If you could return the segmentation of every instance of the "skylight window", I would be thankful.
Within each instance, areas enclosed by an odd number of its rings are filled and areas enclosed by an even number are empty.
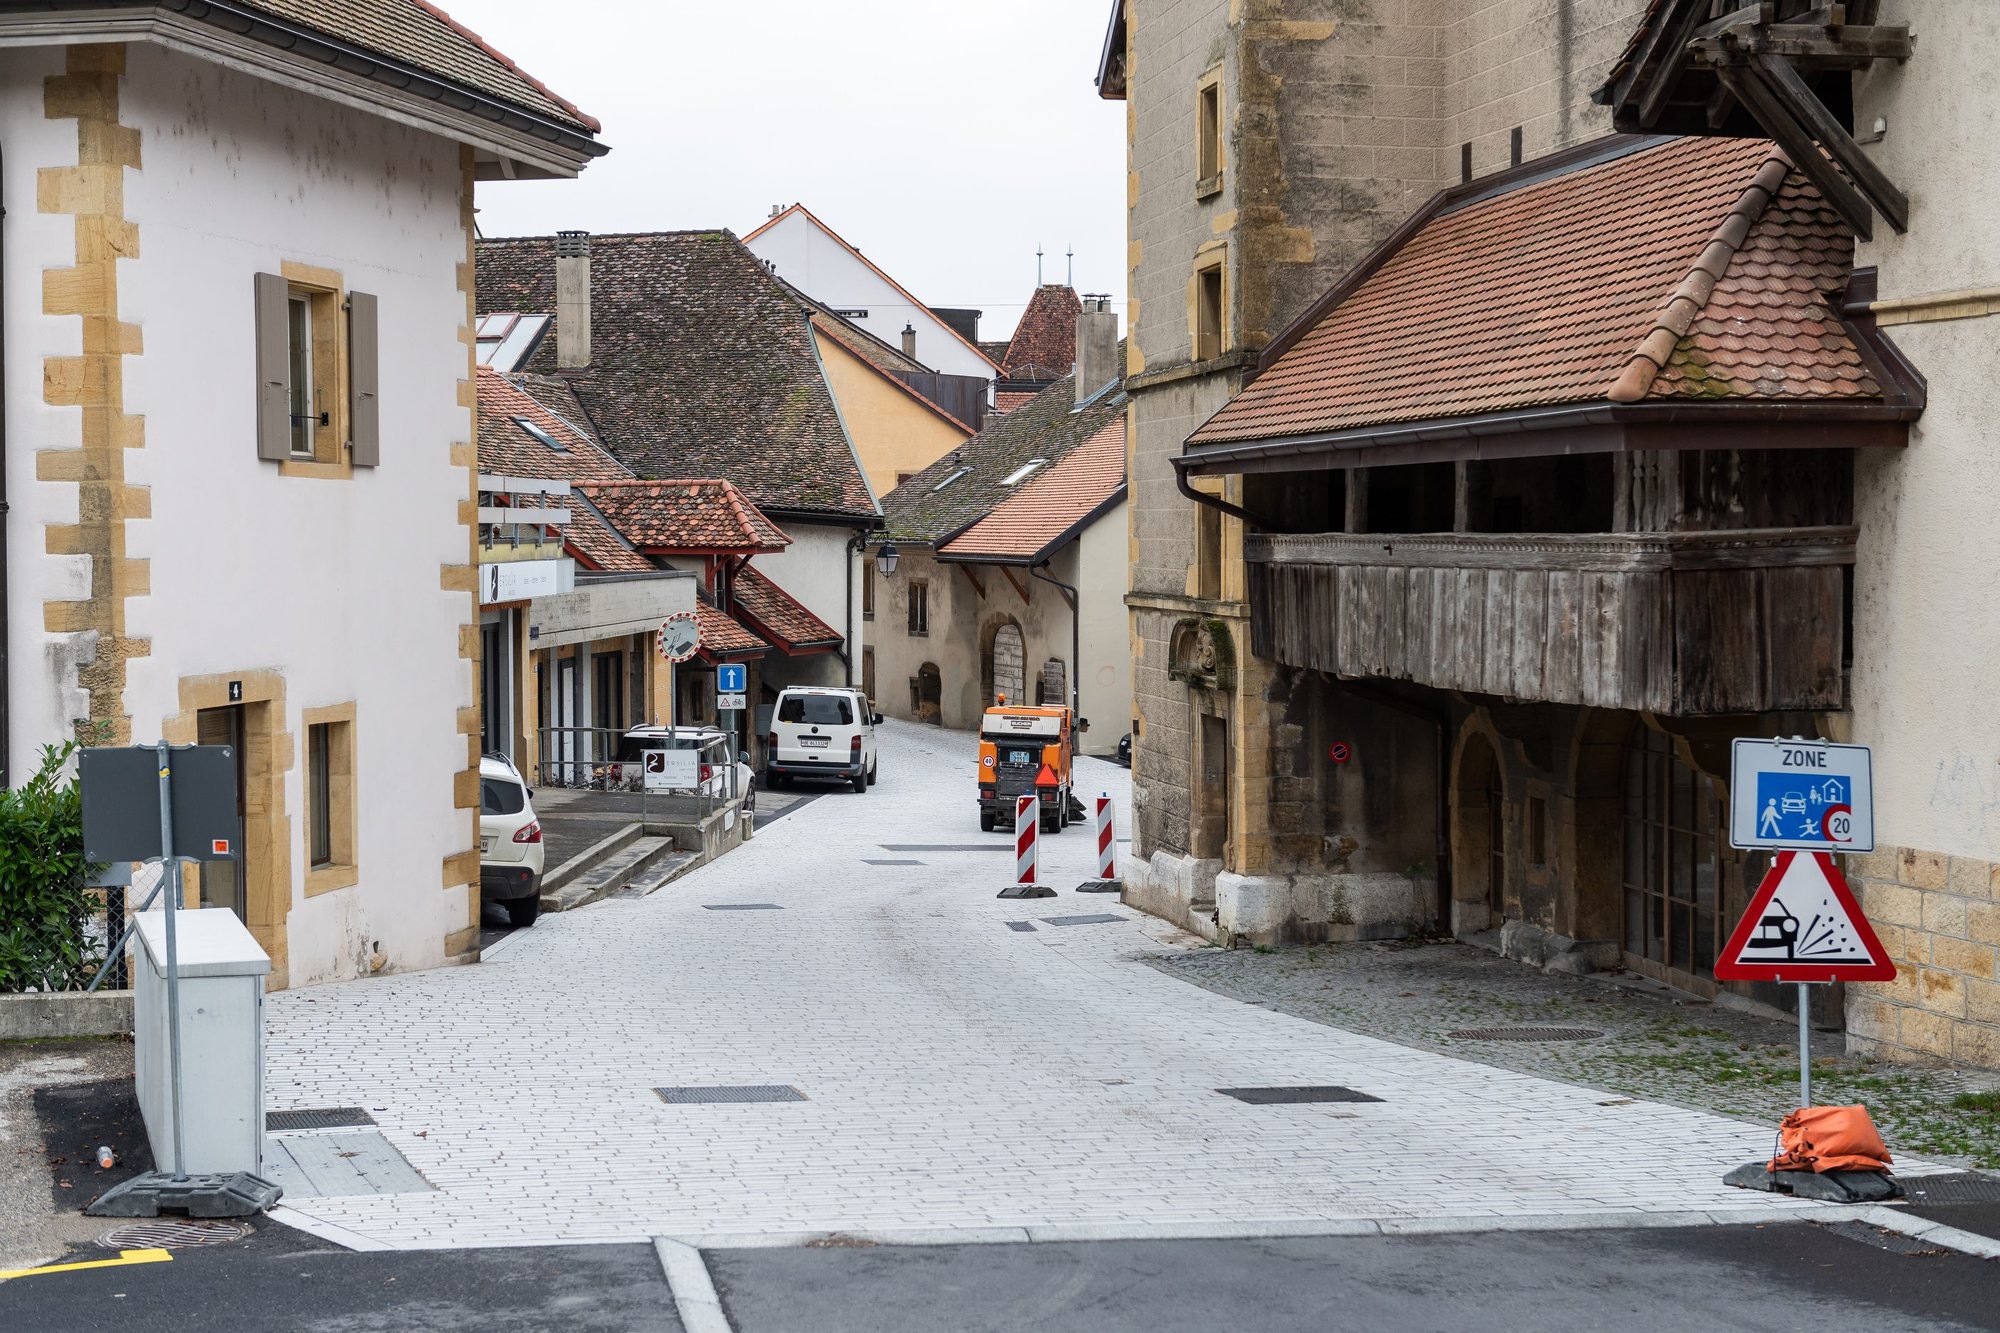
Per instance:
[[[1004,486],[1013,486],[1024,480],[1040,468],[1046,465],[1047,459],[1039,459],[1030,460],[1003,479],[1000,484]]]
[[[557,439],[553,434],[528,418],[517,416],[511,419],[530,436],[547,447],[558,452],[569,452],[568,447]]]
[[[968,467],[963,467],[952,472],[932,488],[933,493],[941,491],[965,476],[972,470]]]

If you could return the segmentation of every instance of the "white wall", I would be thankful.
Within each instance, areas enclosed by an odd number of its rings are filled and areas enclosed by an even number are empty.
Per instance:
[[[1994,464],[1993,423],[2000,418],[2000,315],[1899,325],[1885,330],[1928,380],[1929,403],[1904,452],[1864,451],[1857,464],[1857,516],[1861,535],[1855,582],[1854,738],[1874,745],[1877,836],[1883,845],[2000,861],[2000,710],[1991,706],[1995,662],[2000,660],[2000,564],[1992,535],[2000,507],[2000,470]],[[1908,22],[1918,37],[1917,54],[1905,67],[1882,61],[1857,87],[1856,124],[1866,127],[1879,115],[1890,123],[1885,140],[1867,150],[1912,200],[1911,231],[1900,237],[1878,219],[1876,241],[1860,246],[1856,263],[1878,265],[1881,300],[2000,286],[2000,181],[1987,118],[1976,107],[1993,105],[1990,71],[2000,58],[2000,35],[1987,0],[1888,0],[1880,22]]]
[[[1092,523],[1070,549],[1078,563],[1080,599],[1082,670],[1080,676],[1082,715],[1093,724],[1084,738],[1085,752],[1101,755],[1115,754],[1119,740],[1130,730],[1133,713],[1132,660],[1125,602],[1129,556],[1127,505],[1122,503]]]
[[[865,626],[861,616],[861,557],[847,548],[856,530],[851,527],[818,524],[785,518],[779,524],[794,541],[783,552],[756,556],[751,565],[843,636],[850,636],[848,651],[854,664],[853,683],[860,684],[860,655],[865,642]],[[792,659],[775,652],[763,662],[763,680],[776,689],[788,684],[848,684],[848,668],[835,654],[818,654]],[[852,593],[853,624],[849,625],[849,589]]]
[[[981,377],[990,381],[996,374],[995,367],[924,306],[914,304],[894,285],[796,210],[746,243],[754,254],[774,266],[778,275],[811,296],[837,309],[866,309],[868,314],[853,321],[891,345],[900,348],[902,331],[907,324],[916,328],[916,358],[937,372]]]
[[[125,172],[125,214],[139,228],[139,254],[119,262],[120,315],[143,333],[143,354],[124,358],[125,411],[145,419],[145,447],[125,452],[128,481],[151,490],[151,517],[126,525],[128,555],[150,561],[150,594],[126,603],[129,633],[150,640],[150,655],[130,661],[125,698],[136,742],[151,741],[180,706],[180,677],[261,670],[283,674],[292,753],[284,782],[291,831],[290,985],[357,975],[377,946],[395,970],[435,965],[468,917],[467,888],[442,889],[442,862],[472,844],[471,813],[454,807],[453,779],[468,760],[455,712],[475,699],[473,663],[459,657],[459,629],[475,616],[470,595],[440,589],[440,566],[469,562],[468,535],[457,519],[470,479],[449,457],[472,427],[457,394],[467,371],[457,270],[464,261],[458,148],[450,142],[151,46],[133,44],[121,93],[121,120],[140,131],[143,169]],[[39,319],[40,269],[70,263],[70,219],[35,213],[33,170],[75,159],[75,122],[42,120],[40,76],[61,59],[38,53],[5,56],[9,247],[6,289],[14,613],[16,755],[65,733],[76,704],[55,699],[50,658],[67,650],[40,633],[40,599],[67,585],[80,595],[79,561],[39,555],[44,524],[75,520],[75,487],[34,481],[34,449],[79,440],[79,413],[41,407],[41,355],[76,346],[78,319]],[[340,271],[348,287],[380,297],[382,465],[341,481],[288,477],[256,458],[253,275],[289,260]],[[303,708],[356,702],[357,884],[307,900]]]
[[[62,73],[65,58],[59,49],[0,49],[0,126],[4,126],[4,174],[0,176],[5,208],[4,300],[8,499],[13,511],[5,518],[10,602],[8,678],[11,720],[10,772],[22,778],[31,773],[40,747],[72,736],[71,720],[88,714],[88,698],[78,690],[56,691],[53,681],[75,682],[77,660],[92,655],[91,636],[43,633],[43,601],[88,597],[91,573],[89,557],[46,555],[44,527],[78,520],[78,488],[37,482],[36,449],[79,445],[81,409],[44,404],[43,356],[79,354],[82,344],[81,319],[42,315],[42,272],[75,263],[74,224],[70,215],[41,213],[37,207],[37,177],[40,169],[77,164],[77,129],[73,120],[50,120],[44,115],[44,79]]]

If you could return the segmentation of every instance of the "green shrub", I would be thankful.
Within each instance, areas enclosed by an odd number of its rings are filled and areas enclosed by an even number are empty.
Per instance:
[[[97,904],[85,886],[80,785],[69,764],[79,746],[73,742],[44,748],[40,768],[26,784],[0,792],[0,992],[71,990],[85,986],[102,960],[102,948],[87,938],[86,931]]]

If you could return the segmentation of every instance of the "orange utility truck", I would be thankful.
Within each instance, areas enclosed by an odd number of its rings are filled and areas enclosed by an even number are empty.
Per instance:
[[[1042,830],[1056,832],[1085,815],[1071,788],[1075,735],[1071,710],[1065,706],[1010,706],[1004,696],[983,715],[980,736],[979,800],[981,831],[1014,827],[1017,797],[1031,793],[1038,795]]]

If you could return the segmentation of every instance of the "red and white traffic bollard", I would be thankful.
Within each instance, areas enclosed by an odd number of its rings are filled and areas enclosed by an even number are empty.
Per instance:
[[[1106,881],[1115,880],[1115,859],[1114,818],[1110,799],[1107,792],[1097,798],[1094,812],[1098,866],[1098,878]]]
[[[1039,798],[1031,793],[1017,797],[1015,825],[1017,852],[1017,885],[1032,885],[1038,883],[1039,829]]]

